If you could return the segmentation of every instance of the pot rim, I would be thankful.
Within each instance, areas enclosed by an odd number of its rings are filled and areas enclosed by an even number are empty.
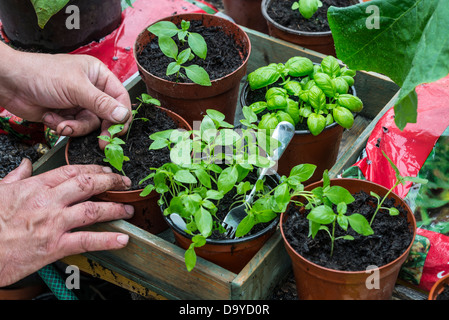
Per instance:
[[[203,20],[203,17],[207,15],[211,17],[226,24],[233,25],[239,30],[241,31],[246,43],[248,44],[248,48],[246,57],[238,68],[226,75],[217,79],[211,80],[211,86],[224,79],[229,78],[233,75],[238,72],[247,65],[252,49],[251,42],[247,34],[240,26],[229,20],[222,17],[210,14],[204,13],[182,13],[178,14],[167,16],[155,21],[143,29],[138,35],[134,44],[134,49],[133,51],[134,59],[139,69],[143,70],[150,75],[159,81],[168,85],[197,86],[207,88],[198,84],[189,82],[185,83],[176,82],[163,79],[157,76],[150,72],[139,63],[137,54],[138,48],[138,41],[144,33],[149,33],[148,28],[158,22],[162,21],[166,21],[173,17],[177,17],[188,16],[198,17],[198,19],[189,19],[192,20]]]
[[[287,240],[284,233],[283,228],[283,220],[289,217],[283,212],[280,218],[280,229],[284,244],[288,246],[289,250],[294,253],[296,257],[300,258],[300,260],[305,262],[322,271],[323,272],[344,274],[349,275],[359,275],[366,274],[366,270],[356,271],[347,271],[328,268],[315,263],[307,259],[298,253],[293,248]],[[413,236],[411,241],[408,247],[404,251],[401,255],[392,261],[384,265],[378,267],[378,270],[388,269],[392,265],[396,263],[396,261],[403,259],[408,254],[411,249],[415,239],[416,235],[416,220],[414,216],[413,212],[405,201],[395,193],[391,191],[390,195],[394,195],[400,199],[403,205],[409,214],[407,215],[411,217],[410,224],[413,230]],[[389,190],[382,185],[368,180],[364,180],[351,178],[335,178],[330,180],[332,185],[332,182],[344,180],[349,181],[356,181],[362,183],[362,184],[375,185],[385,190],[385,193]],[[307,188],[316,185],[322,184],[322,179],[305,187]]]
[[[250,241],[261,236],[265,234],[271,230],[276,227],[280,220],[282,214],[278,214],[276,218],[272,220],[270,224],[265,228],[253,234],[248,236],[244,236],[240,238],[232,239],[225,239],[221,240],[206,238],[206,244],[219,245],[227,245],[241,243]],[[192,235],[188,234],[180,228],[171,220],[169,216],[163,215],[168,224],[172,228],[178,233],[186,238],[191,239]],[[265,176],[279,182],[280,177],[277,171],[273,176],[269,175]],[[161,206],[161,210],[163,213],[163,209]]]
[[[294,30],[286,27],[280,24],[275,21],[268,15],[267,8],[271,2],[273,0],[262,0],[261,8],[262,14],[267,21],[269,23],[273,25],[284,32],[289,33],[294,35],[307,36],[323,37],[330,36],[332,35],[332,31],[318,31],[314,32],[306,31]],[[363,0],[357,0],[360,2],[358,3],[363,3]]]
[[[246,104],[244,100],[245,100],[245,96],[249,88],[249,82],[245,81],[241,91],[240,100],[241,107],[242,107]],[[309,130],[305,129],[303,130],[295,130],[295,135],[308,135],[312,133]],[[334,121],[332,124],[328,125],[324,128],[323,132],[340,125],[338,123]],[[356,90],[354,86],[350,86],[353,91],[353,95],[356,96]]]
[[[139,194],[143,191],[144,187],[140,189],[132,190],[109,190],[104,192],[105,194],[114,195],[126,193],[129,194],[134,194],[139,193]],[[155,107],[160,109],[167,113],[167,114],[171,114],[175,115],[185,123],[188,127],[188,131],[192,130],[192,129],[189,123],[181,116],[173,111],[170,110],[160,106],[155,105]],[[67,142],[66,144],[65,151],[65,160],[67,165],[71,165],[70,164],[68,157],[68,151],[70,142],[72,138],[70,137]],[[154,196],[155,192],[154,189],[151,193],[146,196],[140,198],[145,199]],[[95,196],[99,196],[102,194],[99,194]]]
[[[440,294],[441,294],[443,287],[444,289],[444,284],[445,284],[449,285],[449,274],[445,276],[436,281],[431,288],[429,292],[428,299],[429,300],[436,300],[437,296]]]

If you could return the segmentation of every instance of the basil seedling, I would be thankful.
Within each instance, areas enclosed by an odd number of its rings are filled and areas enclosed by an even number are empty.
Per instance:
[[[108,130],[110,136],[103,135],[97,137],[100,139],[108,142],[104,150],[105,156],[104,161],[112,165],[116,169],[126,176],[125,172],[123,170],[123,165],[124,161],[128,161],[130,159],[124,155],[123,149],[121,145],[126,144],[123,140],[115,136],[115,135],[119,133],[123,130],[124,126],[123,124],[116,124],[109,127]]]
[[[188,271],[192,270],[196,263],[195,249],[204,245],[213,231],[222,233],[226,231],[217,215],[220,202],[226,196],[233,201],[230,207],[244,203],[247,195],[255,185],[256,191],[253,203],[246,208],[247,215],[237,227],[236,237],[242,237],[252,230],[255,225],[272,221],[282,212],[286,210],[291,198],[304,193],[305,198],[311,196],[311,192],[305,192],[302,183],[310,178],[314,173],[316,166],[307,164],[299,165],[292,169],[289,177],[282,177],[279,185],[269,186],[264,179],[253,183],[247,177],[251,171],[257,172],[258,168],[273,166],[274,162],[267,159],[262,153],[267,136],[259,131],[256,124],[257,115],[246,105],[243,109],[244,118],[240,122],[247,127],[240,130],[233,130],[234,126],[226,122],[223,114],[215,110],[208,110],[200,125],[199,129],[186,132],[171,130],[155,133],[149,137],[154,141],[149,148],[156,149],[168,146],[172,160],[158,168],[151,168],[152,172],[143,181],[152,177],[155,185],[147,185],[140,196],[145,196],[153,190],[161,194],[160,203],[165,206],[164,215],[176,213],[184,219],[187,233],[192,235],[192,243],[185,253],[185,263]],[[201,156],[192,159],[192,154]],[[224,152],[224,148],[229,152]]]
[[[318,0],[300,0],[298,1],[293,3],[291,9],[294,10],[298,10],[302,16],[306,19],[310,19],[321,6],[322,8],[322,2]]]
[[[166,75],[170,75],[177,74],[178,77],[182,77],[185,75],[180,72],[182,67],[185,71],[187,78],[200,85],[205,86],[210,86],[211,82],[207,71],[203,68],[194,64],[187,66],[183,65],[194,58],[194,54],[202,59],[206,59],[207,53],[207,44],[203,37],[199,33],[189,32],[190,22],[188,21],[182,20],[180,30],[173,22],[167,21],[161,21],[154,24],[148,28],[148,31],[152,33],[158,37],[158,41],[159,47],[164,54],[166,56],[175,60],[167,66]],[[177,36],[181,44],[183,44],[187,41],[189,47],[180,52],[176,43],[172,37]]]
[[[311,209],[306,218],[311,222],[310,227],[310,234],[313,239],[320,230],[326,231],[331,240],[331,249],[330,256],[333,255],[334,244],[336,240],[342,239],[347,240],[355,239],[350,235],[345,235],[338,237],[335,236],[335,229],[337,223],[343,230],[347,231],[349,226],[357,233],[366,236],[370,235],[374,233],[370,225],[364,216],[358,213],[354,213],[350,215],[346,215],[347,209],[347,205],[351,203],[355,200],[349,191],[340,186],[330,186],[330,181],[327,170],[323,174],[323,186],[315,188],[312,192],[314,196],[314,201],[307,204],[306,208]],[[337,213],[332,209],[335,205]],[[330,230],[327,225],[332,225]]]

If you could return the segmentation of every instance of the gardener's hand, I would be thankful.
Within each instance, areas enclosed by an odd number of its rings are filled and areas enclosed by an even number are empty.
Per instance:
[[[0,42],[0,55],[5,63],[0,66],[0,105],[15,115],[27,120],[37,122],[41,121],[59,135],[72,136],[82,136],[95,130],[102,124],[102,134],[107,134],[107,128],[113,123],[126,123],[123,132],[125,132],[131,120],[131,105],[129,96],[127,91],[118,79],[99,59],[86,55],[58,54],[54,55],[20,52],[14,50]]]
[[[127,205],[104,202],[97,202],[85,201],[92,196],[110,189],[123,190],[129,187],[130,183],[128,178],[112,173],[110,169],[99,166],[65,166],[36,176],[30,177],[32,169],[31,162],[26,158],[19,167],[4,178],[0,183],[0,287],[9,285],[16,282],[46,265],[66,256],[91,251],[117,249],[122,248],[128,243],[128,235],[110,232],[100,232],[72,231],[76,228],[97,222],[131,217],[133,213],[133,208]]]

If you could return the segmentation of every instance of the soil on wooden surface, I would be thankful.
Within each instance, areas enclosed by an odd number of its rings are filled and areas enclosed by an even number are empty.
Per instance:
[[[330,6],[341,7],[345,7],[359,3],[357,0],[321,0],[323,6],[319,8],[315,14],[309,19],[305,19],[299,12],[298,10],[292,10],[291,7],[295,0],[273,0],[267,10],[268,15],[276,22],[285,27],[290,29],[308,32],[323,32],[330,31],[329,24],[327,18],[327,11]]]
[[[200,34],[204,37],[208,49],[206,59],[202,59],[196,56],[192,60],[185,63],[184,66],[195,64],[204,68],[208,73],[211,81],[221,78],[231,73],[241,66],[246,56],[242,56],[242,49],[235,42],[233,38],[229,36],[219,27],[204,27],[201,20],[193,20],[190,25],[189,32],[195,32]],[[191,83],[192,81],[186,77],[177,77],[176,74],[168,76],[166,74],[167,65],[175,60],[168,57],[163,54],[159,48],[157,39],[156,37],[153,41],[146,45],[137,58],[140,65],[152,74],[163,79],[174,82]],[[178,38],[173,37],[178,46],[180,52],[188,47],[188,43],[180,44]],[[182,68],[180,73],[185,74]]]
[[[151,178],[144,183],[139,184],[139,181],[146,177],[151,172],[150,168],[153,167],[157,168],[167,162],[171,162],[168,148],[157,150],[149,150],[152,140],[148,137],[155,132],[178,128],[177,124],[164,112],[152,105],[143,105],[139,110],[136,118],[145,118],[149,120],[147,121],[136,119],[132,124],[128,140],[122,146],[125,156],[129,156],[130,160],[123,163],[123,170],[132,182],[131,190],[136,190],[141,189],[148,184],[153,182]],[[69,149],[69,164],[95,164],[105,166],[110,165],[103,161],[104,157],[104,153],[99,147],[98,140],[99,130],[85,136],[71,139]],[[116,169],[112,168],[114,172],[119,173]],[[126,136],[120,136],[124,141]]]
[[[447,284],[443,286],[445,287],[444,288],[442,292],[437,296],[436,300],[449,300],[449,285]]]
[[[397,216],[391,216],[383,210],[379,210],[372,225],[374,234],[369,236],[361,236],[348,227],[348,234],[337,225],[335,233],[336,237],[347,234],[353,235],[354,240],[336,240],[334,244],[334,253],[330,258],[330,237],[325,231],[319,231],[314,239],[308,237],[309,231],[309,222],[306,218],[307,212],[300,213],[298,208],[291,206],[288,211],[289,216],[284,226],[284,232],[289,243],[300,255],[317,264],[332,269],[346,271],[365,271],[368,265],[383,266],[399,257],[411,243],[413,235],[406,217],[406,212],[403,207],[395,204],[393,198],[385,200],[383,207],[395,206],[401,213]],[[354,195],[355,201],[348,205],[347,215],[359,213],[366,217],[369,222],[374,212],[377,199],[363,192]]]
[[[8,173],[12,171],[20,165],[21,161],[25,158],[30,159],[32,163],[38,160],[41,155],[38,151],[38,145],[34,146],[31,146],[22,142],[21,140],[10,134],[0,134],[0,178],[4,178]]]

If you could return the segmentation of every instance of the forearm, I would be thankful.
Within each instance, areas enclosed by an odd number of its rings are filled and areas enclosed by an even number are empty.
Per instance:
[[[4,62],[0,64],[0,106],[5,107],[3,106],[9,105],[14,96],[17,91],[17,83],[21,80],[19,79],[27,75],[22,73],[22,64],[20,63],[20,59],[28,59],[27,54],[16,50],[10,47],[6,44],[0,41],[0,59]]]

